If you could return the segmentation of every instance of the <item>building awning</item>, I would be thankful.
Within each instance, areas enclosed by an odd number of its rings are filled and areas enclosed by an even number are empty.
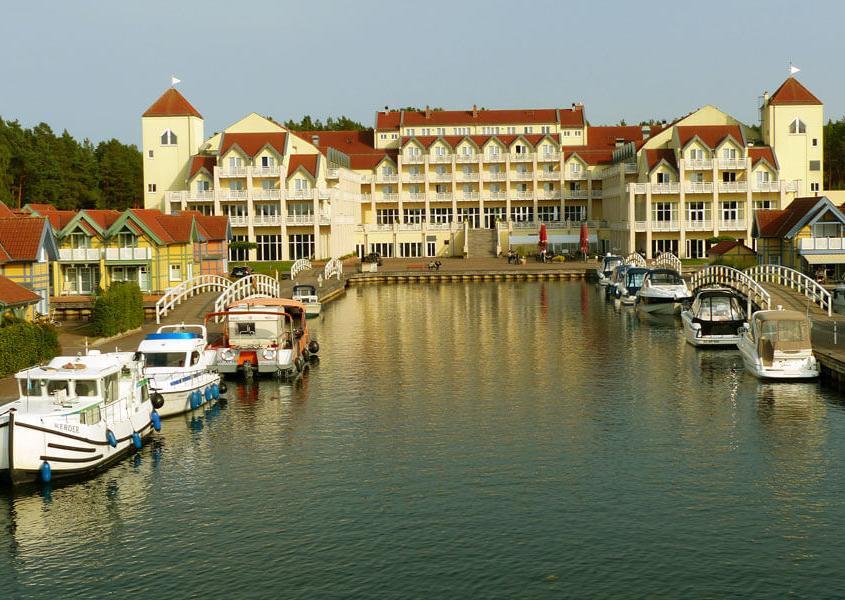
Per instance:
[[[580,233],[577,234],[548,234],[548,244],[580,244]],[[539,234],[533,235],[510,235],[510,245],[535,245],[539,243]],[[588,238],[590,243],[597,243],[598,239],[597,234],[593,233],[589,233]]]
[[[808,264],[814,265],[821,264],[845,264],[845,254],[835,253],[837,254],[823,254],[801,255],[806,260]]]

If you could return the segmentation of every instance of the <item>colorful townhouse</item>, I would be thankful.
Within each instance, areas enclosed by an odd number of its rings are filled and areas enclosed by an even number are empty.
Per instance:
[[[822,193],[824,104],[793,76],[771,93],[762,94],[759,123],[753,127],[708,104],[675,121],[636,126],[605,126],[589,124],[583,103],[558,108],[438,110],[378,110],[372,131],[291,131],[274,120],[253,113],[206,139],[202,116],[176,89],[170,88],[142,115],[145,191],[145,206],[171,213],[189,210],[230,217],[234,239],[257,243],[257,250],[235,252],[230,259],[268,260],[333,257],[351,253],[404,257],[458,255],[476,248],[490,255],[512,244],[536,240],[540,223],[546,223],[552,245],[578,244],[580,224],[587,222],[596,251],[630,252],[639,249],[650,257],[665,250],[690,258],[705,257],[714,238],[728,237],[750,244],[754,211],[786,208],[794,197]]]

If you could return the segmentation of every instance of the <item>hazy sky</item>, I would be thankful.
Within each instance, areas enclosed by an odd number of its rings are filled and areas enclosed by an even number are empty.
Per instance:
[[[845,115],[845,79],[841,62],[845,45],[838,29],[845,16],[845,1],[761,1],[653,2],[448,0],[299,2],[158,0],[19,2],[1,0],[0,13],[0,116],[30,126],[41,121],[94,141],[115,137],[134,144],[140,140],[140,115],[168,86],[171,73],[182,79],[179,89],[205,117],[207,136],[252,111],[279,119],[345,114],[371,125],[378,108],[414,105],[465,109],[474,103],[490,108],[562,107],[581,100],[592,125],[676,117],[710,102],[748,123],[756,121],[757,97],[765,90],[773,91],[785,78],[790,59],[803,70],[797,77],[825,102],[827,118]]]

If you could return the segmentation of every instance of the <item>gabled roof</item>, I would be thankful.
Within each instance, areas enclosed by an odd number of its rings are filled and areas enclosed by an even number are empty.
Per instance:
[[[336,131],[305,131],[291,132],[313,144],[313,137],[317,136],[317,146],[321,151],[325,153],[328,147],[332,147],[348,155],[359,154],[366,154],[379,152],[374,145],[374,131],[345,130],[340,130]]]
[[[251,157],[255,157],[265,146],[269,146],[276,150],[280,156],[285,154],[287,133],[283,132],[261,132],[259,133],[224,133],[220,146],[219,155],[222,156],[233,146],[237,145],[244,153]]]
[[[38,294],[4,276],[0,276],[0,306],[5,308],[12,307],[29,305],[38,302],[41,298]]]
[[[779,169],[772,147],[755,146],[748,148],[748,154],[752,161],[752,167],[762,160],[766,161],[770,165],[775,169]]]
[[[777,210],[773,209],[755,211],[754,236],[764,238],[782,238],[790,239],[814,217],[826,209],[839,218],[840,222],[845,223],[845,216],[827,197],[804,197],[793,200],[786,208]]]
[[[769,100],[769,105],[820,105],[824,104],[794,77],[788,77],[772,95]]]
[[[46,248],[49,257],[54,258],[58,254],[48,220],[41,217],[31,217],[27,218],[13,217],[0,219],[0,262],[31,262],[36,261],[42,248]]]
[[[354,170],[371,170],[377,167],[380,162],[386,158],[390,158],[395,164],[397,160],[397,151],[387,151],[387,152],[368,154],[356,154],[350,155],[350,168]]]
[[[739,241],[733,240],[735,241],[723,241],[716,244],[708,250],[708,254],[712,256],[722,255],[738,247],[746,250],[751,254],[756,254],[755,251]]]
[[[290,177],[292,175],[301,167],[303,168],[314,177],[317,177],[318,154],[295,154],[289,156],[289,163],[287,176]]]
[[[571,155],[576,155],[587,164],[593,166],[612,163],[613,157],[613,149],[595,148],[588,146],[565,146],[560,149],[564,154],[566,161]]]
[[[0,201],[0,218],[11,218],[16,216],[14,212],[4,203]]]
[[[680,125],[675,127],[678,134],[680,147],[684,149],[691,140],[698,138],[706,146],[710,149],[716,149],[727,137],[731,137],[741,146],[745,146],[745,140],[740,125],[696,125],[686,126]]]
[[[188,116],[193,116],[202,119],[202,116],[176,89],[171,87],[164,92],[141,116],[146,117]]]
[[[199,171],[205,169],[210,176],[213,176],[213,170],[217,163],[216,157],[212,156],[194,156],[193,155],[189,173],[189,179],[193,178]]]
[[[677,171],[677,167],[675,151],[673,149],[663,148],[656,149],[646,149],[646,160],[649,173],[657,166],[664,161]]]
[[[58,233],[68,225],[78,213],[76,211],[68,210],[51,210],[49,211],[41,211],[39,215],[48,219],[54,231]]]
[[[376,116],[376,130],[397,129],[401,126],[418,127],[430,126],[503,125],[558,123],[563,127],[584,127],[583,105],[575,105],[570,108],[556,109],[546,109],[444,110],[430,111],[426,117],[426,111],[379,111]]]
[[[84,209],[75,213],[62,227],[61,234],[65,235],[72,232],[78,226],[89,235],[96,235],[101,238],[106,236],[108,229],[121,217],[121,212],[115,210],[105,209]]]
[[[192,215],[181,214],[177,215],[167,215],[156,209],[130,209],[126,212],[133,214],[142,225],[165,245],[187,243],[193,241],[194,219]]]
[[[593,148],[615,148],[618,140],[622,140],[625,142],[638,142],[643,141],[643,135],[642,126],[588,126],[587,133],[588,147]],[[650,125],[649,137],[652,137],[663,130],[661,125]]]
[[[221,241],[231,239],[231,229],[229,225],[229,220],[227,216],[215,216],[205,215],[198,211],[192,210],[187,210],[180,213],[181,215],[190,216],[194,219],[199,233],[205,241]]]
[[[34,213],[39,213],[45,211],[54,211],[58,209],[52,204],[34,203],[29,203],[24,205],[22,209],[25,212]]]

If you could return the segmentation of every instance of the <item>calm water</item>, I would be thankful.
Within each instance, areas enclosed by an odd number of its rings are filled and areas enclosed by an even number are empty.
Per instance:
[[[326,308],[317,324],[323,343],[322,362],[297,386],[265,380],[256,386],[231,385],[228,404],[197,419],[166,420],[162,434],[139,454],[89,482],[0,496],[0,582],[4,597],[192,597],[377,598],[712,597],[843,597],[845,586],[841,565],[845,548],[845,413],[840,395],[817,384],[761,384],[743,372],[736,351],[698,351],[686,345],[674,321],[639,322],[631,312],[615,310],[588,284],[554,282],[357,288]]]

